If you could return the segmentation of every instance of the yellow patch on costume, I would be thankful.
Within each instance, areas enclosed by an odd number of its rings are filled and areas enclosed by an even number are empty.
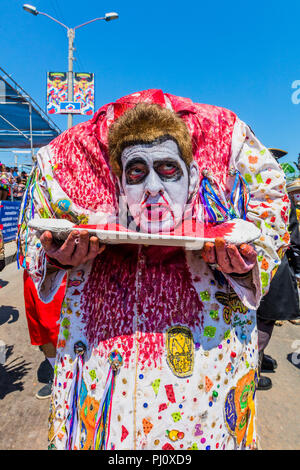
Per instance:
[[[184,326],[176,326],[168,329],[166,333],[167,353],[167,361],[169,366],[174,374],[178,377],[183,377],[190,376],[192,373],[194,365],[194,345],[192,333],[190,329]]]
[[[250,415],[250,411],[249,404],[253,399],[253,395],[255,388],[254,378],[255,374],[255,370],[252,369],[243,377],[238,381],[235,392],[235,406],[237,415],[236,432],[236,436],[238,444],[240,444],[244,437],[247,429],[247,426]],[[253,414],[253,408],[252,411]]]

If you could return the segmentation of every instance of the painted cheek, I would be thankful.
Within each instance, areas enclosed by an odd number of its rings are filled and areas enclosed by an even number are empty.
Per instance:
[[[125,194],[127,198],[127,201],[129,205],[134,204],[141,204],[144,198],[145,191],[144,184],[136,184],[138,185],[131,186],[127,186],[126,191],[125,189]]]
[[[165,193],[165,195],[166,193],[171,205],[175,206],[180,207],[183,209],[187,201],[188,195],[188,185],[187,178],[184,176],[177,181],[171,182],[166,182],[164,183]]]

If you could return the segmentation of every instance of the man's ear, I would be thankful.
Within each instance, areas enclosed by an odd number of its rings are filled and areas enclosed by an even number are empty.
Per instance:
[[[190,199],[191,197],[195,192],[198,186],[199,182],[199,169],[197,164],[194,160],[190,165],[189,172],[189,181],[188,198]]]

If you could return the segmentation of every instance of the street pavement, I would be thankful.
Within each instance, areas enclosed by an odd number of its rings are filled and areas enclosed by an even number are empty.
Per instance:
[[[43,356],[38,347],[30,344],[24,307],[22,275],[22,270],[18,270],[15,261],[7,265],[0,275],[0,404],[1,408],[0,419],[0,450],[47,450],[47,440],[49,399],[39,400],[35,398],[35,393],[44,385],[39,380],[43,379],[38,372],[44,360]],[[300,450],[300,327],[287,322],[281,327],[275,326],[273,335],[266,353],[277,359],[278,367],[275,373],[266,374],[273,380],[273,388],[268,391],[257,391],[258,406],[257,413],[260,448],[264,450]],[[1,353],[1,346],[5,342],[6,358]]]

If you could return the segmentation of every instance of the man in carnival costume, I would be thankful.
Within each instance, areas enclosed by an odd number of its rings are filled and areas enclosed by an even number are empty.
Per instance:
[[[62,244],[56,243],[53,232],[43,231],[40,247],[33,231],[20,230],[20,242],[25,240],[31,253],[30,273],[44,302],[51,301],[67,271],[68,283],[61,313],[49,431],[50,449],[149,449],[156,450],[256,448],[255,411],[255,389],[257,381],[257,349],[256,309],[267,290],[289,240],[287,229],[289,200],[286,194],[284,174],[274,159],[246,125],[233,112],[217,107],[200,104],[156,90],[148,90],[130,95],[102,107],[91,120],[68,130],[39,152],[37,169],[31,176],[32,198],[23,206],[22,223],[27,224],[33,209],[36,219],[44,217],[66,219],[82,227],[106,223],[112,218],[138,231],[147,233],[174,232],[184,219],[197,223],[221,222],[234,217],[246,218],[250,226],[260,227],[260,236],[252,244],[225,243],[220,223],[217,241],[206,243],[201,251],[186,250],[182,247],[127,244],[101,245],[98,238],[85,231],[73,230]]]

